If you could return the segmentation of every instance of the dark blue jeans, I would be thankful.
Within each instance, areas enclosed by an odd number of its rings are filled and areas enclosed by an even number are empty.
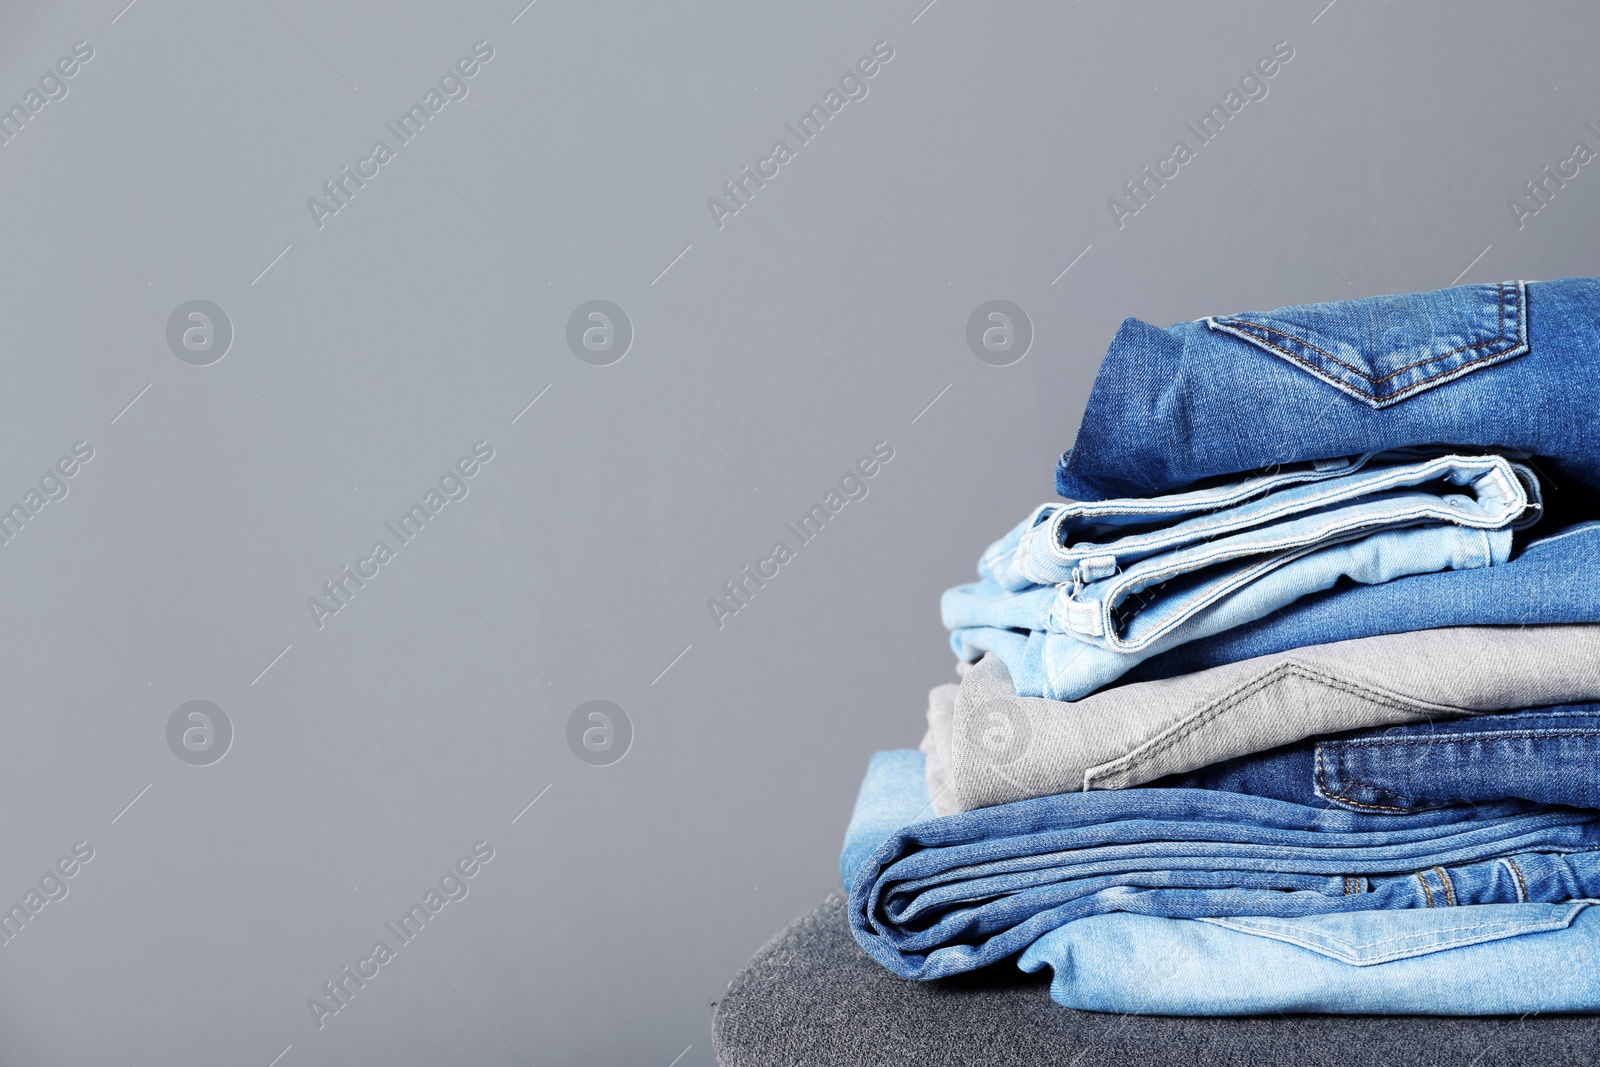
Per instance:
[[[1358,731],[1287,746],[1153,782],[1150,787],[1201,788],[1248,794],[1311,806],[1374,813],[1402,814],[1455,804],[1494,803],[1508,798],[1600,810],[1600,702]]]
[[[1431,292],[1308,305],[1180,323],[1164,330],[1131,318],[1123,323],[1099,370],[1076,441],[1057,467],[1057,489],[1065,497],[1086,500],[1165,494],[1205,479],[1307,460],[1439,443],[1548,457],[1558,472],[1600,488],[1600,277],[1476,285]]]
[[[1342,586],[1303,598],[1271,615],[1150,658],[1119,681],[1152,680],[1308,645],[1394,632],[1459,625],[1600,622],[1600,436],[1600,277],[1552,281],[1468,286],[1434,292],[1309,305],[1180,323],[1164,330],[1133,319],[1125,321],[1102,362],[1076,441],[1057,467],[1057,488],[1064,497],[1092,501],[1125,496],[1154,496],[1300,461],[1429,444],[1528,455],[1545,489],[1545,517],[1502,565],[1402,578],[1374,586]]]

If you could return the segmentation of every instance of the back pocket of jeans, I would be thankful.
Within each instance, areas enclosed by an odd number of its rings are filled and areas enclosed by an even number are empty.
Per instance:
[[[1374,297],[1351,301],[1293,306],[1266,313],[1250,313],[1204,320],[1211,329],[1230,334],[1300,368],[1373,407],[1382,408],[1527,352],[1526,297],[1523,282],[1461,286],[1427,293]]]
[[[1368,966],[1516,937],[1566,929],[1589,904],[1588,900],[1556,904],[1532,903],[1476,905],[1434,909],[1369,910],[1285,918],[1249,917],[1205,918],[1197,920],[1252,935],[1292,944],[1340,962],[1356,966]]]

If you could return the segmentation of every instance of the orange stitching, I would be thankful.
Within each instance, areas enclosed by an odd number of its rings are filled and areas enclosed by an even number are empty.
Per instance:
[[[1523,903],[1529,899],[1527,888],[1521,872],[1514,859],[1507,857],[1505,861],[1512,871],[1517,881],[1522,897]]]
[[[1448,374],[1455,374],[1479,363],[1504,358],[1504,352],[1489,354],[1460,364],[1455,367],[1424,379],[1382,398],[1386,403],[1404,398],[1410,394],[1427,388],[1434,382]],[[1326,371],[1312,363],[1279,346],[1263,339],[1257,338],[1258,343],[1279,352],[1292,361],[1303,366],[1311,373],[1326,380]]]
[[[1427,907],[1431,908],[1434,906],[1432,901],[1431,890],[1423,875],[1422,871],[1414,872],[1424,890]]]
[[[1500,333],[1496,338],[1473,345],[1466,345],[1444,352],[1430,355],[1426,358],[1400,368],[1380,378],[1374,378],[1360,369],[1337,358],[1297,336],[1253,321],[1235,316],[1219,320],[1228,324],[1251,327],[1287,338],[1321,355],[1330,361],[1344,367],[1375,386],[1410,369],[1465,351],[1488,347],[1506,340],[1505,316],[1506,306],[1505,283],[1498,287],[1500,310]],[[1292,356],[1279,346],[1264,338],[1256,338],[1260,342]],[[1469,366],[1482,359],[1470,361],[1462,366]]]
[[[1443,797],[1419,802],[1410,807],[1367,803],[1356,801],[1341,793],[1333,791],[1327,784],[1324,771],[1323,751],[1326,744],[1340,749],[1359,747],[1477,743],[1487,740],[1513,740],[1559,738],[1579,738],[1592,739],[1600,737],[1600,731],[1592,729],[1572,730],[1551,730],[1530,729],[1440,734],[1431,734],[1425,737],[1399,738],[1352,738],[1331,742],[1317,742],[1315,746],[1315,775],[1318,787],[1324,796],[1359,808],[1397,812],[1411,812],[1423,807],[1441,807],[1455,801]]]
[[[1323,758],[1324,742],[1317,742],[1314,749],[1315,775],[1318,787],[1324,796],[1360,808],[1396,812],[1409,812],[1415,809],[1389,805],[1373,804],[1356,801],[1334,791],[1328,786],[1325,778]]]
[[[1446,895],[1447,902],[1449,906],[1455,906],[1456,902],[1451,882],[1446,871],[1441,867],[1432,868],[1439,873]]]

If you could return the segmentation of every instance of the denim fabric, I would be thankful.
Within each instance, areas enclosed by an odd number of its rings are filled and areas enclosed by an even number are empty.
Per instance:
[[[1185,493],[1094,502],[1046,503],[982,554],[977,573],[1010,593],[1036,586],[1073,583],[1072,595],[1054,610],[1068,627],[1093,636],[1110,629],[1102,625],[1086,629],[1074,624],[1071,602],[1114,599],[1105,591],[1090,599],[1080,593],[1099,590],[1103,581],[1117,575],[1131,591],[1184,574],[1296,548],[1311,547],[1388,528],[1430,522],[1486,528],[1506,526],[1506,505],[1518,494],[1508,472],[1515,471],[1528,495],[1521,525],[1530,525],[1539,518],[1538,479],[1530,467],[1489,456],[1427,455],[1409,452],[1320,461],[1294,469],[1239,479]]]
[[[979,806],[965,803],[956,791],[957,781],[951,761],[953,754],[951,734],[960,687],[946,683],[930,690],[927,717],[930,725],[917,749],[924,755],[924,778],[931,811],[937,817]],[[966,668],[964,678],[976,665],[960,663],[957,669]],[[998,744],[1004,744],[1013,740],[1010,733]]]
[[[1049,967],[1054,973],[1050,996],[1062,1006],[1096,1011],[1175,1015],[1228,1015],[1300,1012],[1458,1015],[1600,1011],[1600,910],[1578,901],[1558,904],[1516,903],[1278,918],[1243,917],[1197,920],[1111,913],[1068,924],[1043,935],[1020,956],[1019,967],[1030,972]]]
[[[1045,505],[985,552],[978,565],[981,582],[947,591],[941,603],[947,627],[1005,627],[1066,633],[1112,652],[1133,653],[1171,645],[1205,613],[1247,622],[1312,590],[1284,581],[1278,572],[1289,565],[1384,531],[1405,530],[1406,547],[1388,549],[1399,558],[1383,570],[1390,578],[1439,568],[1427,564],[1450,539],[1422,532],[1447,527],[1493,532],[1482,564],[1505,562],[1512,544],[1507,529],[1539,514],[1537,479],[1532,471],[1497,456],[1443,456],[1406,462],[1365,457],[1334,462],[1346,472],[1308,484],[1273,485],[1300,474],[1281,474],[1213,488],[1166,498],[1109,501],[1096,505]],[[1329,567],[1296,567],[1300,580],[1332,572]],[[1249,604],[1254,614],[1229,609],[1230,600]],[[1084,539],[1119,532],[1123,535],[1097,541]]]
[[[927,809],[925,773],[920,752],[875,758],[862,789],[875,816],[858,822],[859,834],[847,839],[840,859],[853,932],[867,954],[903,978],[930,979],[970,970],[1020,951],[1050,930],[1090,915],[1121,911],[1177,918],[1248,915],[1270,918],[1356,911],[1524,902],[1555,903],[1600,896],[1600,813],[1543,808],[1515,801],[1391,816],[1322,809],[1245,795],[1194,789],[1142,789],[1065,794],[912,823],[877,841],[892,806],[900,814]]]
[[[939,815],[1072,791],[1128,788],[1320,735],[1401,723],[1600,700],[1600,624],[1532,627],[1458,627],[1379,636],[1304,648],[1158,681],[1110,687],[1073,703],[1017,696],[1006,666],[994,655],[958,668],[962,682],[930,691],[926,741],[928,792]]]
[[[840,859],[841,875],[847,886],[854,871],[859,870],[873,851],[885,840],[904,827],[934,817],[927,793],[905,788],[904,783],[911,776],[925,776],[924,759],[920,753],[907,750],[888,750],[873,754],[853,809]]]
[[[711,1034],[719,1067],[1278,1067],[1512,1067],[1595,1067],[1600,1019],[1588,1015],[1522,1013],[1541,987],[1543,1000],[1555,1008],[1595,970],[1596,949],[1569,949],[1600,909],[1580,911],[1570,930],[1512,939],[1547,954],[1536,968],[1521,968],[1498,952],[1494,968],[1464,967],[1452,977],[1455,997],[1480,1009],[1516,1011],[1517,1015],[1466,1017],[1305,1014],[1193,1018],[1067,1010],[1050,999],[1050,973],[1025,974],[1009,963],[940,981],[912,982],[897,978],[866,956],[849,934],[844,896],[836,892],[803,913],[754,954],[717,999]],[[1156,956],[1146,971],[1183,980],[1186,993],[1206,972],[1219,1009],[1237,980],[1259,989],[1259,976],[1272,974],[1313,1004],[1328,991],[1373,989],[1374,1011],[1427,1008],[1423,995],[1387,978],[1405,965],[1342,969],[1365,974],[1363,986],[1300,980],[1305,955],[1284,944],[1286,966],[1241,973],[1208,950],[1212,937],[1233,932],[1190,920],[1154,920],[1115,914],[1069,924],[1055,937],[1124,923],[1136,931],[1171,926],[1180,951],[1193,945],[1195,962],[1176,965]],[[1072,956],[1071,985],[1089,988],[1100,973],[1129,992],[1130,1007],[1140,1010],[1132,992],[1156,981],[1136,968],[1164,950],[1153,933],[1132,935],[1129,955]],[[1391,918],[1457,917],[1470,909],[1383,913]],[[1183,1007],[1156,986],[1145,1010]],[[1475,960],[1467,951],[1438,954],[1438,960]],[[1269,945],[1249,965],[1265,961]]]
[[[1505,564],[1477,570],[1414,575],[1379,585],[1345,585],[1303,598],[1268,617],[1178,647],[1141,664],[1122,677],[1124,682],[1160,679],[1310,645],[1417,630],[1472,625],[1521,625],[1600,622],[1600,603],[1594,575],[1600,574],[1600,522],[1586,522],[1534,540]],[[1043,649],[1025,650],[1019,637],[1014,655],[1042,664]]]
[[[1423,722],[1377,730],[1363,730],[1226,761],[1190,774],[1165,777],[1153,786],[1224,790],[1308,805],[1367,812],[1402,814],[1455,804],[1493,802],[1512,797],[1536,803],[1600,809],[1600,703],[1585,703],[1441,722]]]
[[[1165,635],[1123,652],[1091,643],[1081,632],[1064,633],[1050,608],[1057,591],[1047,586],[1016,594],[1002,593],[988,581],[947,591],[940,605],[956,656],[970,661],[989,651],[1004,661],[1020,694],[1062,700],[1078,700],[1122,676],[1142,661],[1196,639],[1222,633],[1286,607],[1304,595],[1329,589],[1344,580],[1371,586],[1426,572],[1491,567],[1508,559],[1512,536],[1510,529],[1486,530],[1448,526],[1422,526],[1383,532],[1310,551],[1289,551],[1287,561],[1272,558],[1254,567],[1225,576],[1223,582],[1245,579],[1238,586],[1220,591],[1206,586],[1179,591],[1172,609],[1180,617],[1159,619]]]
[[[1300,306],[1176,324],[1165,331],[1131,318],[1124,322],[1100,367],[1076,440],[1057,468],[1057,489],[1073,501],[1157,495],[1185,488],[1200,480],[1333,455],[1351,455],[1438,444],[1552,457],[1551,475],[1561,472],[1600,487],[1600,278],[1573,278],[1544,282],[1473,285],[1434,292]]]
[[[1090,580],[1114,572],[1120,564],[1189,546],[1205,538],[1252,528],[1274,518],[1263,514],[1263,498],[1288,496],[1283,490],[1339,479],[1336,489],[1351,486],[1350,476],[1365,467],[1373,457],[1360,456],[1317,461],[1183,493],[1092,502],[1074,501],[1041,504],[1029,517],[985,551],[978,564],[979,577],[992,578],[1003,589],[1016,592],[1031,585]],[[1291,500],[1277,518],[1349,499],[1348,494],[1321,500]],[[1103,563],[1096,557],[1110,555]]]

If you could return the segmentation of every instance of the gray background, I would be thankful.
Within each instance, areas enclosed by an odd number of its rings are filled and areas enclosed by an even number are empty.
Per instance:
[[[836,850],[868,753],[917,742],[926,690],[951,670],[936,598],[969,575],[981,547],[1051,493],[1053,459],[1069,443],[1101,352],[1124,315],[1157,321],[1477,281],[1595,273],[1600,164],[1589,166],[1520,230],[1506,202],[1600,123],[1599,12],[1585,3],[975,3],[958,0],[747,5],[718,0],[501,0],[443,4],[74,0],[0,7],[0,102],[13,103],[78,39],[96,55],[0,154],[0,503],[11,504],[80,439],[96,456],[0,553],[0,902],[13,903],[79,839],[96,855],[0,954],[0,1060],[8,1064],[675,1064],[710,1064],[709,1006],[752,950],[836,884]],[[496,456],[426,530],[319,631],[305,603],[479,439]],[[479,839],[497,850],[470,888],[319,1031],[306,1004]],[[869,488],[719,631],[705,604],[880,439],[896,451]],[[481,38],[496,51],[469,87],[320,231],[305,204]],[[896,55],[811,145],[719,231],[705,204],[881,39]],[[1255,101],[1120,230],[1106,204],[1281,39],[1296,54]],[[964,342],[968,313],[995,297],[1021,305],[1037,333],[1027,358],[1002,369],[978,361]],[[203,297],[225,309],[237,336],[221,362],[194,368],[168,351],[164,324],[178,304]],[[566,348],[568,314],[595,297],[622,305],[637,333],[626,359],[595,368]],[[568,715],[597,697],[624,707],[637,735],[621,763],[589,767],[567,748]],[[167,717],[191,698],[217,702],[237,733],[226,759],[190,767],[167,748]]]

